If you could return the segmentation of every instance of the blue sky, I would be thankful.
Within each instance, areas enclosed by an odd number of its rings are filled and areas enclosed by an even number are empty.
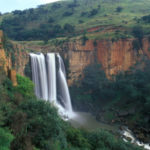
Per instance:
[[[35,7],[39,5],[48,3],[57,1],[59,0],[0,0],[0,12],[4,13],[6,12],[10,12],[14,10],[21,10],[29,8]]]

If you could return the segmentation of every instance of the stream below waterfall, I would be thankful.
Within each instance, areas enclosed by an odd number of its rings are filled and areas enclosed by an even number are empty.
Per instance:
[[[73,118],[69,119],[69,121],[73,127],[78,128],[84,128],[88,130],[94,130],[100,128],[106,129],[109,130],[115,131],[117,132],[119,128],[119,126],[114,126],[103,123],[97,121],[94,116],[89,113],[83,112],[75,112],[75,114]]]
[[[103,123],[97,121],[94,116],[93,117],[90,113],[80,112],[75,112],[75,113],[74,117],[68,120],[68,122],[70,122],[72,126],[76,128],[80,128],[90,130],[88,131],[99,129],[97,128],[105,129],[111,131],[113,131],[115,133],[121,134],[120,135],[125,142],[130,142],[139,146],[141,146],[145,148],[143,149],[150,150],[150,144],[143,143],[141,142],[137,139],[135,137],[132,132],[133,131],[130,131],[127,127],[123,127],[122,130],[119,129],[120,125],[111,125]]]

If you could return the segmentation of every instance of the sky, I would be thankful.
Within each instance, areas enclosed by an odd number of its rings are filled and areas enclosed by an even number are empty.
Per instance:
[[[34,8],[38,6],[38,5],[54,2],[59,0],[0,0],[0,12],[3,13],[10,12],[14,10],[23,10],[29,8]]]

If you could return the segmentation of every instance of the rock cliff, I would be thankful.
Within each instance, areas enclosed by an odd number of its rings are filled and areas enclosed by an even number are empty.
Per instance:
[[[133,39],[124,39],[113,42],[111,41],[102,40],[104,41],[98,41],[90,40],[86,41],[85,45],[82,45],[82,42],[80,41],[73,42],[68,45],[68,49],[69,61],[71,73],[71,77],[72,77],[74,73],[74,76],[78,76],[82,71],[85,66],[96,61],[102,64],[102,66],[106,73],[107,77],[109,77],[116,74],[121,71],[126,71],[138,61],[141,61],[143,57],[147,57],[150,58],[150,50],[149,52],[150,47],[150,43],[148,39],[143,39],[143,48],[139,50],[135,50],[132,45]]]
[[[0,68],[1,66],[4,70],[6,74],[12,81],[14,86],[18,85],[17,84],[16,73],[18,73],[22,75],[24,75],[24,70],[26,65],[29,61],[28,53],[25,51],[24,47],[23,47],[20,45],[13,42],[11,42],[12,46],[12,47],[8,49],[4,46],[4,36],[2,31],[0,29]],[[11,49],[11,52],[10,50]]]
[[[11,61],[9,57],[7,57],[6,53],[3,46],[3,33],[4,32],[0,31],[0,67],[3,67],[7,75],[8,73],[8,71],[11,67]]]
[[[143,42],[143,48],[139,50],[135,50],[133,47],[132,43],[134,39],[121,39],[117,41],[112,42],[111,40],[100,40],[102,41],[96,40],[88,40],[83,44],[81,40],[74,40],[66,41],[60,44],[54,45],[55,44],[43,45],[36,45],[23,43],[19,44],[16,42],[12,42],[14,51],[13,53],[13,57],[11,56],[7,56],[6,58],[6,54],[3,48],[2,44],[0,44],[0,59],[5,61],[4,66],[5,70],[12,68],[16,70],[18,74],[24,75],[24,74],[26,67],[29,63],[29,57],[28,53],[32,51],[37,52],[41,52],[45,53],[50,52],[60,52],[63,57],[63,58],[67,60],[70,72],[69,76],[70,76],[69,82],[70,84],[75,80],[81,75],[83,70],[87,65],[92,63],[97,62],[101,63],[103,68],[105,71],[107,76],[109,77],[116,74],[121,71],[126,71],[138,61],[141,61],[142,57],[146,57],[150,58],[150,44],[149,40],[145,38],[142,42]],[[0,36],[2,37],[2,32],[0,32]],[[12,60],[13,58],[14,56],[14,60]]]

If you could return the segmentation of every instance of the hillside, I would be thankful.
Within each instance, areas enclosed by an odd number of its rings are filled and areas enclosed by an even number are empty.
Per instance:
[[[31,77],[31,60],[28,53],[35,53],[40,52],[44,54],[51,53],[59,53],[64,60],[73,108],[75,111],[88,112],[92,114],[99,121],[111,125],[126,126],[133,131],[133,133],[140,142],[150,143],[150,73],[149,69],[150,59],[150,0],[67,0],[39,6],[39,8],[23,10],[25,11],[16,10],[10,13],[3,14],[0,18],[0,27],[4,32],[6,36],[0,30],[0,43],[1,41],[0,57],[4,62],[4,67],[0,71],[0,89],[5,92],[1,93],[0,104],[4,102],[4,106],[10,105],[10,111],[0,107],[0,122],[1,120],[1,112],[5,114],[3,124],[0,128],[9,128],[14,138],[11,148],[13,150],[21,149],[46,150],[52,149],[71,150],[93,150],[98,149],[133,150],[137,148],[127,143],[123,143],[117,138],[106,132],[101,131],[97,133],[89,132],[73,128],[68,124],[62,121],[57,114],[55,109],[48,103],[44,103],[36,98],[33,92],[33,86],[31,81],[25,77],[18,76],[18,74],[16,79],[16,73],[25,76]],[[46,109],[53,116],[46,116],[50,114],[43,110]],[[6,75],[3,75],[3,70],[7,71]],[[7,76],[12,80],[10,81]]]
[[[66,36],[73,36],[85,35],[89,38],[93,39],[122,38],[133,37],[132,30],[136,25],[142,27],[144,35],[150,35],[150,16],[149,18],[150,12],[150,0],[91,0],[69,0],[67,1],[63,1],[55,3],[48,4],[46,5],[42,5],[35,9],[30,9],[22,11],[16,10],[9,14],[5,14],[0,18],[1,22],[1,27],[10,38],[16,40],[44,40],[46,41],[52,38]]]

